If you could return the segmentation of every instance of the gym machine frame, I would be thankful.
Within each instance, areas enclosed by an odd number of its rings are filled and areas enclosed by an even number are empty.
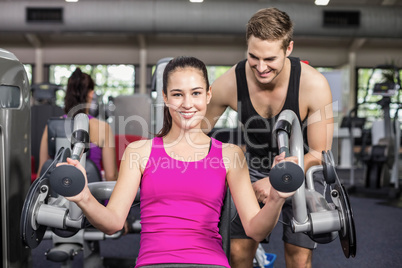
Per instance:
[[[47,260],[62,263],[62,267],[72,267],[72,260],[79,251],[83,251],[84,256],[84,266],[97,267],[101,264],[98,241],[119,238],[122,234],[122,230],[112,235],[107,235],[93,228],[86,228],[90,226],[84,216],[81,209],[73,202],[68,201],[64,196],[73,196],[79,193],[85,185],[85,177],[78,169],[70,165],[63,165],[57,166],[58,163],[66,162],[67,157],[78,160],[85,166],[85,153],[89,147],[89,136],[88,132],[89,124],[88,117],[84,114],[78,114],[74,119],[74,131],[71,136],[71,148],[60,148],[54,160],[40,178],[36,179],[31,186],[25,199],[21,215],[20,230],[21,238],[25,246],[32,249],[36,248],[43,239],[52,239],[55,246],[46,253]],[[93,182],[88,184],[89,190],[99,202],[109,199],[114,188],[116,182]],[[136,202],[139,196],[137,192]]]
[[[66,162],[67,157],[78,160],[85,166],[85,158],[84,153],[89,149],[89,140],[88,129],[89,125],[88,118],[85,114],[78,114],[74,119],[74,130],[71,136],[72,149],[61,147],[53,162],[39,179],[35,180],[31,186],[25,200],[20,223],[21,238],[26,247],[33,249],[37,247],[44,238],[52,239],[55,246],[46,253],[47,259],[57,262],[63,263],[62,267],[72,267],[72,259],[79,251],[84,250],[84,267],[100,267],[102,259],[99,253],[99,246],[96,242],[101,240],[118,238],[123,234],[122,230],[112,235],[107,235],[100,231],[93,228],[87,228],[89,225],[81,209],[73,202],[68,201],[65,197],[74,196],[81,192],[85,185],[85,177],[76,167],[69,165],[56,165]],[[218,226],[222,239],[222,246],[228,259],[230,255],[230,231],[229,227],[231,210],[230,193],[228,189],[222,208],[220,222]],[[88,187],[94,197],[100,202],[109,199],[117,182],[102,182],[88,183]],[[136,233],[141,229],[139,221],[134,221],[131,227]],[[134,202],[135,205],[140,202],[140,194],[138,189]],[[49,226],[52,231],[46,231]]]
[[[341,183],[337,175],[331,151],[322,151],[322,165],[313,166],[306,172],[306,178],[304,178],[304,161],[303,138],[300,124],[297,117],[293,111],[289,110],[285,110],[280,114],[273,131],[277,138],[279,153],[285,152],[286,156],[296,156],[298,159],[298,165],[292,162],[286,161],[281,162],[274,166],[270,173],[270,180],[272,185],[277,191],[288,192],[296,191],[292,198],[293,219],[291,221],[291,227],[293,232],[302,232],[308,234],[311,239],[318,243],[329,243],[339,236],[343,252],[346,258],[355,257],[356,253],[356,236],[352,210],[347,193],[344,187]],[[324,197],[314,189],[313,173],[323,170],[324,177],[326,182],[331,188],[331,197],[333,204],[328,203]]]

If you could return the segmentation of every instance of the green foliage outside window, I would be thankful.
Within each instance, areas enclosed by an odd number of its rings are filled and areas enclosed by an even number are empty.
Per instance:
[[[363,68],[359,68],[357,74],[357,87],[358,85],[357,94],[357,104],[361,104],[364,102],[369,102],[361,106],[358,111],[358,116],[367,118],[368,124],[369,126],[375,120],[379,118],[383,118],[383,111],[380,106],[375,103],[382,99],[382,96],[378,95],[373,95],[373,91],[375,83],[390,81],[394,80],[395,75],[393,70],[381,69]],[[391,118],[393,118],[396,111],[397,106],[392,104],[399,102],[397,93],[391,97],[390,114]]]

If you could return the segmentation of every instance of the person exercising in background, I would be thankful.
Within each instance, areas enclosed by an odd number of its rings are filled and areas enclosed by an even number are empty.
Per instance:
[[[211,87],[214,97],[209,104],[203,126],[204,132],[209,132],[228,106],[238,112],[239,120],[243,125],[247,160],[255,194],[260,203],[264,203],[268,195],[267,189],[268,177],[272,161],[277,153],[276,143],[272,134],[272,130],[280,112],[286,109],[294,110],[301,124],[307,122],[307,152],[304,158],[305,172],[310,167],[321,163],[321,151],[331,149],[333,130],[332,96],[329,85],[324,76],[312,67],[302,62],[297,58],[289,57],[292,52],[294,43],[292,39],[294,25],[287,14],[275,8],[267,8],[258,11],[252,16],[247,25],[246,36],[248,49],[247,54],[247,59],[241,61],[216,80]],[[300,233],[292,233],[290,226],[284,226],[283,239],[285,243],[285,257],[287,267],[311,267],[312,251],[317,245],[307,235]],[[259,241],[255,241],[246,236],[238,218],[232,223],[231,244],[231,267],[236,268],[251,267]],[[287,201],[282,208],[283,221],[289,223],[292,217],[292,205]],[[321,185],[315,188],[319,191],[324,188],[324,182],[323,177],[315,180]]]
[[[105,173],[105,180],[112,181],[117,179],[117,167],[114,140],[114,136],[110,125],[106,122],[97,119],[90,115],[88,115],[89,119],[90,149],[88,159],[92,160],[100,171],[103,169]],[[93,97],[95,84],[92,78],[87,74],[82,72],[80,68],[76,68],[68,80],[66,95],[64,101],[64,107],[65,117],[69,117],[74,118],[75,114],[82,113],[88,114],[89,107]],[[48,135],[47,126],[46,126],[41,139],[39,165],[38,174],[40,174],[43,165],[50,157],[48,154]]]

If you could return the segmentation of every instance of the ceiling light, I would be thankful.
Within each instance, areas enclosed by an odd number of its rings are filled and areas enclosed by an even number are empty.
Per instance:
[[[201,3],[204,1],[202,0],[189,0],[190,2],[195,3]]]
[[[315,0],[315,5],[325,6],[328,5],[328,4],[330,0]]]
[[[78,2],[80,0],[64,0],[67,2]]]

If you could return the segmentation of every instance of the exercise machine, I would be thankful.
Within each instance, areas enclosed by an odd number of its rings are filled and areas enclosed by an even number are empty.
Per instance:
[[[85,267],[99,267],[101,263],[98,241],[122,236],[122,231],[110,236],[90,227],[78,206],[63,197],[72,196],[80,192],[85,184],[85,177],[77,168],[67,165],[56,166],[60,163],[65,162],[67,157],[78,160],[86,167],[86,159],[85,154],[89,147],[89,121],[86,114],[78,114],[74,119],[73,129],[71,133],[71,120],[62,120],[64,129],[58,131],[66,131],[69,138],[71,134],[71,146],[60,147],[54,159],[39,178],[33,182],[27,194],[21,214],[20,229],[21,238],[25,246],[32,249],[36,248],[43,239],[52,239],[54,247],[45,254],[48,260],[61,263],[63,267],[71,267],[74,257],[83,250]],[[114,187],[114,182],[94,182],[89,184],[92,194],[101,202],[109,198]],[[56,144],[67,144],[56,137],[51,140]]]
[[[391,65],[380,65],[373,68],[368,80],[366,92],[362,103],[353,108],[344,119],[342,123],[348,122],[342,126],[347,127],[351,136],[350,149],[350,155],[353,160],[354,154],[353,148],[355,143],[351,133],[356,125],[363,130],[361,152],[360,150],[359,156],[365,167],[365,176],[364,187],[368,190],[374,192],[384,188],[390,198],[395,198],[399,193],[399,174],[398,170],[400,139],[400,124],[398,120],[398,113],[402,103],[400,103],[400,90],[401,84],[399,76],[399,69]],[[375,120],[370,130],[363,129],[366,119],[362,118],[357,115],[359,109],[365,106],[380,106],[383,113],[383,120]],[[384,82],[376,83],[372,83],[375,71],[378,70],[389,70],[393,73],[393,77]],[[351,190],[356,190],[355,176],[354,171],[354,164],[351,168],[350,178]],[[381,100],[374,102],[368,101],[368,92],[372,86],[372,95],[381,96]],[[396,111],[392,119],[391,114],[391,104]],[[371,138],[371,148],[367,150],[368,145]],[[396,101],[390,98],[396,96]]]
[[[313,166],[307,172],[304,177],[304,151],[302,131],[297,117],[293,111],[289,110],[284,110],[279,116],[273,131],[278,143],[279,153],[285,152],[286,156],[296,156],[298,159],[298,164],[284,160],[273,167],[270,173],[270,180],[273,187],[277,190],[283,192],[296,192],[292,197],[293,218],[290,224],[293,232],[302,232],[308,234],[311,239],[318,243],[328,243],[339,237],[343,252],[346,258],[355,257],[356,253],[356,235],[352,209],[347,193],[338,176],[336,171],[333,157],[331,151],[322,151],[322,165]],[[333,203],[327,202],[323,195],[314,190],[313,174],[318,171],[323,171],[325,181],[331,190],[330,195]]]
[[[34,160],[34,165],[33,170],[35,174],[37,173],[39,164],[39,160],[40,144],[43,132],[45,128],[48,118],[61,116],[65,113],[62,108],[56,104],[56,95],[59,90],[62,90],[60,86],[55,84],[45,83],[31,85],[32,98],[31,101],[31,153]]]
[[[22,241],[28,247],[32,249],[37,247],[44,238],[53,240],[54,247],[45,254],[48,260],[62,263],[62,267],[72,267],[72,259],[82,250],[84,254],[84,267],[102,267],[102,259],[100,255],[98,242],[102,240],[119,238],[122,234],[123,230],[111,235],[106,235],[98,230],[91,228],[81,210],[74,202],[69,202],[65,197],[73,196],[81,192],[85,185],[85,177],[77,168],[70,165],[56,165],[65,162],[67,157],[85,162],[84,153],[89,149],[88,118],[85,114],[78,114],[74,119],[74,128],[71,136],[72,150],[68,147],[61,147],[53,161],[41,177],[34,181],[26,197],[21,216],[21,223],[20,228]],[[228,189],[221,213],[219,231],[222,237],[222,246],[228,258],[230,253],[230,193]],[[96,199],[101,202],[104,200],[109,199],[114,188],[116,182],[93,182],[88,184],[89,189]],[[140,230],[140,222],[135,220],[133,229]],[[139,190],[133,203],[139,203]],[[46,230],[50,227],[50,231]]]
[[[0,156],[0,266],[4,268],[15,267],[29,267],[30,252],[23,247],[22,243],[18,243],[19,229],[14,227],[19,224],[20,218],[19,212],[21,211],[25,195],[28,191],[30,185],[31,159],[31,151],[30,128],[31,124],[30,111],[30,96],[29,81],[23,65],[14,54],[0,48]]]
[[[395,68],[392,66],[380,66],[376,68],[389,69],[395,69],[397,79],[397,83],[393,82],[383,82],[374,84],[373,95],[377,95],[382,96],[382,99],[377,102],[381,107],[383,111],[383,121],[377,121],[373,122],[372,131],[372,141],[371,152],[364,157],[364,161],[366,162],[366,188],[378,189],[390,185],[390,171],[395,162],[396,164],[400,152],[396,154],[394,149],[395,143],[394,127],[392,125],[392,120],[390,116],[390,111],[391,97],[397,95],[399,100],[400,79],[399,78],[399,69]],[[370,76],[369,81],[372,80]]]

